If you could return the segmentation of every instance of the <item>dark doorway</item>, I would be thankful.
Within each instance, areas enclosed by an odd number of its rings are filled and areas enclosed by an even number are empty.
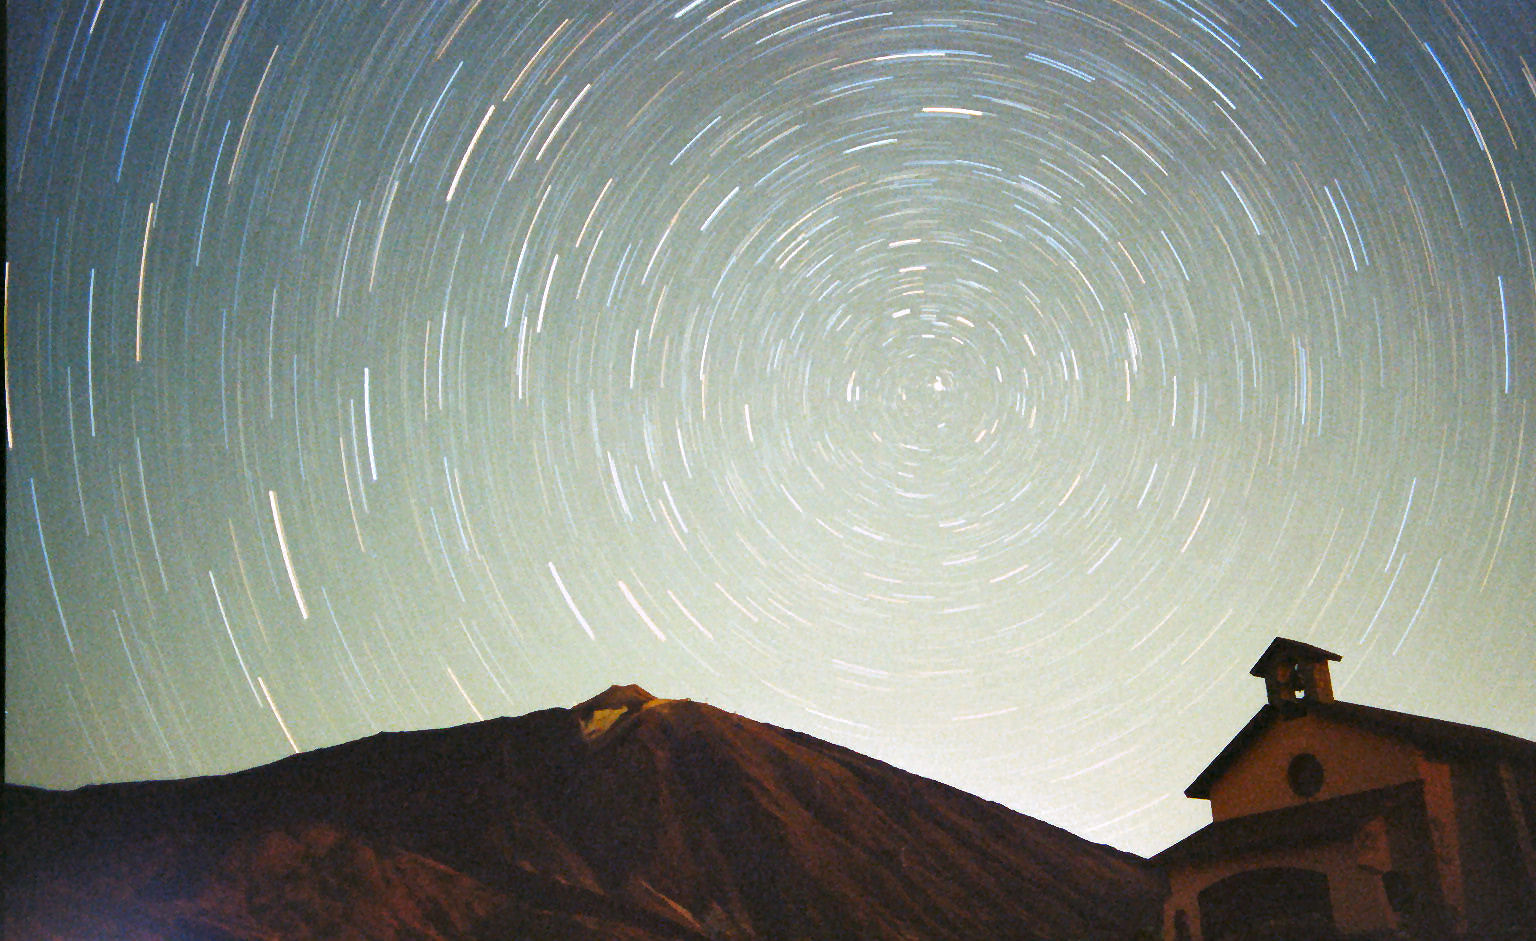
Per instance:
[[[1322,872],[1298,868],[1273,867],[1235,874],[1206,887],[1198,896],[1203,939],[1209,941],[1322,941],[1335,935],[1327,878]]]

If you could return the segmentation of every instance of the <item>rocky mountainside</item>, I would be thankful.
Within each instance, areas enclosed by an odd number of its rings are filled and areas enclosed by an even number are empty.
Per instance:
[[[5,938],[245,941],[312,938],[403,941],[761,939],[1130,939],[1153,920],[1163,885],[1146,861],[823,741],[686,700],[660,700],[632,685],[614,688],[572,709],[554,709],[440,730],[381,734],[222,777],[97,786],[64,793],[7,785],[4,792]]]

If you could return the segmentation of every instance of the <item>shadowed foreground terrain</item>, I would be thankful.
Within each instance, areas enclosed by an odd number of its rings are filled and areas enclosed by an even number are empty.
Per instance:
[[[5,938],[242,941],[321,938],[405,941],[748,939],[1130,939],[1155,921],[1163,884],[1145,861],[829,743],[686,700],[659,700],[631,685],[613,688],[579,706],[431,731],[380,734],[227,776],[89,787],[66,793],[5,786]]]

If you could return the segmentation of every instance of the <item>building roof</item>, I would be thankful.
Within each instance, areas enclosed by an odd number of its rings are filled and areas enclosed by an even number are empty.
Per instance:
[[[1423,781],[1405,783],[1228,819],[1210,824],[1153,856],[1151,861],[1162,866],[1178,862],[1195,862],[1247,852],[1278,849],[1351,839],[1361,824],[1391,809],[1402,808],[1421,819],[1424,813]]]
[[[1208,799],[1212,786],[1242,754],[1278,720],[1303,714],[1341,723],[1416,746],[1433,759],[1455,761],[1504,760],[1536,769],[1536,743],[1484,728],[1351,703],[1335,701],[1312,701],[1263,706],[1184,791],[1187,797]]]

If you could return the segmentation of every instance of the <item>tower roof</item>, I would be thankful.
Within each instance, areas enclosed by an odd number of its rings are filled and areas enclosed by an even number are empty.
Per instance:
[[[1342,661],[1341,655],[1303,642],[1276,636],[1249,672],[1251,676],[1263,677],[1268,674],[1267,667],[1276,660],[1288,660],[1310,662],[1320,662],[1324,660]]]

